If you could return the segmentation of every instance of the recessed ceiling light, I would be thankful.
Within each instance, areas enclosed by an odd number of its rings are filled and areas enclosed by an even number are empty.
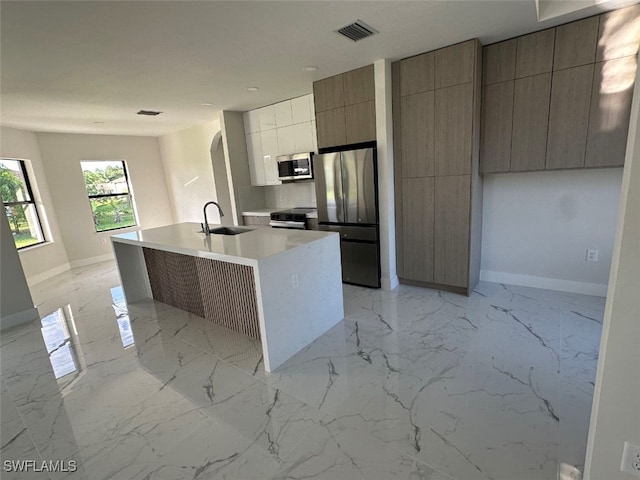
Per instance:
[[[248,87],[247,90],[251,92],[256,92],[260,89],[257,87]]]
[[[302,68],[302,70],[306,72],[313,72],[318,70],[320,68],[316,66],[307,66]]]
[[[214,104],[212,103],[202,103],[201,106],[214,106]]]

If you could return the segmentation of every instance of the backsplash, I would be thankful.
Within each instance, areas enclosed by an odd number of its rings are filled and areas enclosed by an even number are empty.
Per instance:
[[[300,183],[286,183],[281,185],[264,187],[266,206],[282,208],[296,207],[316,207],[315,182],[302,182]]]

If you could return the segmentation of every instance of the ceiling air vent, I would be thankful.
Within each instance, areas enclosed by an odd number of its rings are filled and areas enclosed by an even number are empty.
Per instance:
[[[145,110],[141,110],[137,112],[138,115],[155,116],[156,116],[162,113],[163,112],[157,111]]]
[[[355,42],[363,39],[378,33],[378,31],[358,19],[354,22],[336,31],[338,33],[350,39]]]

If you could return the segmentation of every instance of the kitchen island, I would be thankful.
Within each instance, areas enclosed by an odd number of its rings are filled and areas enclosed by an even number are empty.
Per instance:
[[[129,303],[152,298],[191,312],[208,320],[261,340],[266,372],[273,370],[340,321],[344,316],[339,239],[336,233],[302,230],[274,229],[257,229],[234,235],[212,234],[206,237],[197,223],[183,223],[174,225],[115,235],[111,239],[126,299]]]

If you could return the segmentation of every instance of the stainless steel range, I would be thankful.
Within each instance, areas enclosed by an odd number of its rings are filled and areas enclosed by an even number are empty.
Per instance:
[[[307,214],[315,213],[317,209],[309,208],[294,208],[286,210],[271,213],[271,219],[270,223],[271,227],[293,229],[308,229]]]

